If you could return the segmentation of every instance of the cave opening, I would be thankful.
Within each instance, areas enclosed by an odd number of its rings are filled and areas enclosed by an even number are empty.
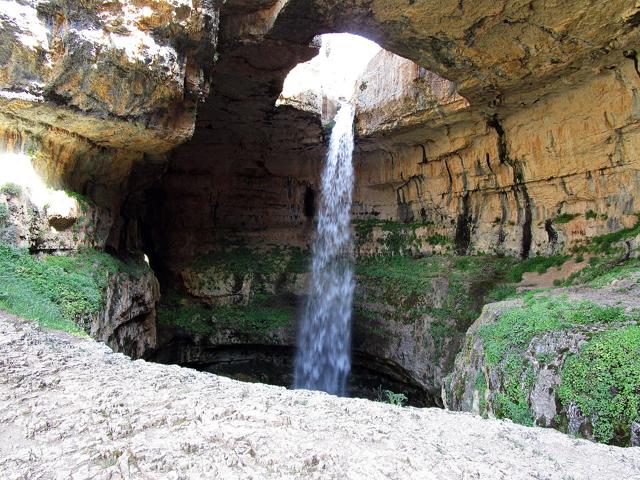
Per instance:
[[[227,345],[213,345],[203,348],[193,343],[191,338],[184,337],[155,351],[147,360],[165,364],[174,364],[250,383],[262,383],[290,388],[293,382],[295,347],[286,345],[245,344]],[[388,401],[386,392],[401,393],[406,396],[406,404],[415,407],[436,407],[440,403],[401,367],[395,363],[364,352],[355,351],[346,396],[381,401]]]
[[[316,206],[316,195],[314,189],[308,186],[304,193],[303,208],[303,212],[306,218],[311,219],[315,218]]]

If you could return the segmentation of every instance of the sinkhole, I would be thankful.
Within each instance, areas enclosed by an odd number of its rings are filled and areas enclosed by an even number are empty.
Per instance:
[[[389,121],[385,115],[395,115],[395,108],[401,107],[407,94],[420,99],[420,104],[432,105],[422,97],[444,97],[451,94],[452,84],[437,78],[411,61],[384,50],[372,41],[351,34],[327,34],[313,40],[320,45],[318,56],[293,68],[284,81],[275,107],[293,107],[295,110],[314,114],[292,118],[320,118],[324,131],[324,167],[333,159],[335,168],[319,169],[316,176],[295,184],[289,180],[286,184],[286,203],[300,221],[295,234],[304,237],[312,255],[306,260],[306,278],[282,270],[277,276],[264,275],[259,272],[231,274],[235,266],[260,262],[265,253],[248,259],[244,256],[236,261],[224,245],[230,243],[228,238],[221,238],[219,255],[223,263],[208,271],[217,276],[194,289],[184,284],[185,279],[171,278],[160,283],[176,283],[198,322],[210,315],[215,326],[205,326],[199,334],[158,323],[158,348],[148,358],[162,363],[173,363],[242,380],[383,400],[386,392],[402,393],[415,406],[436,406],[440,401],[437,392],[430,391],[418,380],[419,368],[404,359],[406,347],[399,337],[405,333],[388,331],[389,343],[397,346],[380,348],[381,319],[354,318],[353,332],[351,323],[353,312],[362,308],[353,294],[357,282],[349,214],[351,210],[355,174],[351,157],[358,134],[358,116],[365,118],[367,125]],[[252,212],[254,222],[241,222],[234,218],[249,199],[249,189],[263,187],[276,197],[275,186],[262,184],[259,175],[267,175],[273,170],[283,175],[285,165],[278,158],[269,165],[267,153],[258,155],[254,166],[249,159],[242,170],[242,201],[225,217],[225,198],[217,197],[213,214],[217,228],[226,220],[230,230],[239,225],[246,237],[270,237],[266,220],[272,214],[262,205],[256,205],[260,214]],[[250,331],[234,329],[232,322],[245,322]],[[263,324],[278,322],[278,328],[267,334]],[[286,309],[289,315],[285,321],[276,313]],[[209,292],[217,289],[225,291],[214,298]],[[303,156],[313,143],[301,146]],[[201,273],[189,273],[192,283]],[[291,108],[279,110],[290,116]],[[307,159],[294,156],[302,164]],[[280,241],[275,230],[272,239]],[[158,307],[160,317],[166,316]]]

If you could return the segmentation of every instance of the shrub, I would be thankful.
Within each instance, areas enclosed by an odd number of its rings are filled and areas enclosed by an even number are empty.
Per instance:
[[[21,195],[22,193],[22,187],[19,185],[11,182],[7,182],[9,183],[6,183],[0,187],[0,192],[4,193],[5,195],[13,197],[17,197]]]
[[[585,214],[585,218],[588,220],[597,219],[598,216],[596,212],[590,209]]]
[[[402,393],[395,393],[389,390],[385,390],[386,399],[387,403],[398,406],[403,406],[408,399],[406,395]]]
[[[554,218],[553,222],[557,224],[566,224],[568,223],[579,216],[581,215],[579,214],[574,214],[564,213],[559,215],[558,215]]]
[[[640,418],[640,327],[634,325],[623,329],[598,333],[583,347],[579,353],[568,358],[562,369],[562,382],[558,390],[558,395],[562,403],[566,407],[573,402],[578,406],[582,414],[592,417],[593,433],[598,441],[609,443],[613,441],[618,444],[628,444],[630,435],[630,424]]]

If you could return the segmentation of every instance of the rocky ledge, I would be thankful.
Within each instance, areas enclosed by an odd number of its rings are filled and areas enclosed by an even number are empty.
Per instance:
[[[288,390],[272,386],[243,383],[179,367],[133,361],[94,341],[40,330],[35,324],[0,313],[0,438],[0,467],[6,479],[213,478],[418,478],[573,479],[640,478],[640,450],[618,448],[572,439],[551,429],[527,428],[505,421],[485,420],[473,415],[433,409],[404,408],[364,400],[337,398],[321,393]]]

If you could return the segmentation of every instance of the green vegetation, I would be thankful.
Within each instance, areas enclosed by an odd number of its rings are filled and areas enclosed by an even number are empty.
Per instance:
[[[559,256],[544,257],[540,256],[527,259],[520,262],[511,269],[507,276],[507,280],[516,283],[522,281],[523,275],[526,272],[535,272],[542,274],[552,267],[561,267],[569,258],[568,256],[564,256],[558,255]]]
[[[522,305],[503,312],[495,322],[481,327],[477,333],[483,341],[483,347],[486,363],[497,368],[502,382],[500,390],[493,393],[493,410],[497,417],[510,419],[524,425],[532,425],[533,419],[528,403],[528,396],[534,384],[534,373],[531,365],[527,365],[525,352],[534,337],[547,332],[569,329],[591,324],[608,325],[640,320],[639,313],[626,314],[622,307],[605,306],[586,301],[570,301],[567,296],[542,296],[532,294],[525,296]],[[629,368],[637,370],[635,377],[627,372],[615,373],[614,364],[603,365],[612,360],[616,366],[627,361],[627,356],[640,354],[640,343],[634,345],[635,350],[622,346],[622,351],[614,354],[604,351],[595,340],[601,336],[607,340],[609,346],[613,348],[615,342],[608,339],[623,337],[622,330],[611,330],[595,336],[574,359],[566,362],[562,373],[563,383],[559,395],[565,406],[572,401],[577,401],[582,413],[599,415],[601,426],[597,438],[602,441],[609,441],[605,437],[611,430],[602,405],[602,396],[614,397],[625,405],[633,405],[637,417],[640,398],[640,360],[629,363]],[[633,399],[622,399],[612,392],[619,388],[617,381],[626,376],[636,390],[626,388]],[[539,354],[537,360],[545,365],[554,360],[553,353]],[[609,406],[612,418],[620,414],[622,406]],[[636,336],[628,337],[635,342],[640,342],[640,334],[634,330]],[[628,408],[623,424],[630,417],[632,408]],[[600,396],[597,401],[586,399],[588,395]]]
[[[619,249],[615,248],[614,245],[622,240],[640,235],[640,212],[635,214],[638,218],[637,223],[632,227],[616,231],[605,235],[594,237],[588,240],[585,245],[576,249],[578,253],[581,252],[589,252],[599,254],[611,254],[618,253]]]
[[[6,183],[0,187],[0,192],[8,196],[15,197],[19,197],[22,193],[22,187],[19,185],[11,182],[7,182],[9,183]]]
[[[492,288],[485,297],[485,303],[489,303],[501,301],[518,296],[515,285],[500,284]]]
[[[475,387],[479,393],[479,413],[484,416],[486,413],[486,399],[487,383],[484,375],[482,372],[478,372],[476,379]],[[444,385],[450,384],[450,377],[446,377],[444,381]]]
[[[68,256],[43,255],[39,257],[32,256],[26,250],[0,243],[0,308],[9,312],[38,322],[45,327],[80,333],[102,306],[108,282],[109,275],[123,272],[134,275],[139,275],[146,266],[134,266],[125,264],[105,253],[92,250],[87,250]]]
[[[428,244],[432,245],[432,246],[453,244],[453,240],[449,237],[442,235],[437,234],[435,235],[429,236],[426,240]]]
[[[482,326],[477,332],[484,342],[485,357],[488,364],[496,364],[505,359],[512,350],[519,352],[526,348],[533,337],[541,333],[571,328],[576,326],[597,323],[608,323],[621,322],[631,319],[625,313],[623,308],[599,305],[591,302],[585,301],[578,302],[570,301],[566,295],[558,296],[539,296],[531,295],[523,300],[523,305],[506,311],[492,324]]]
[[[310,262],[310,256],[308,251],[293,247],[272,246],[263,249],[253,248],[245,244],[240,243],[230,245],[225,249],[212,252],[199,258],[194,265],[195,269],[218,268],[241,277],[251,273],[265,277],[269,277],[283,272],[298,273],[303,273],[309,270]]]
[[[596,212],[590,209],[585,213],[585,217],[588,221],[589,220],[597,219],[598,215]]]
[[[483,257],[451,257],[435,256],[419,258],[404,256],[374,256],[360,259],[356,266],[358,281],[366,290],[373,292],[375,297],[394,307],[393,312],[385,314],[393,316],[393,320],[412,324],[426,313],[440,321],[441,327],[445,322],[452,322],[463,330],[477,317],[484,302],[484,296],[518,261],[513,258]],[[446,295],[436,308],[430,294],[434,293],[434,282],[436,278],[446,279]]]
[[[69,190],[64,190],[65,194],[69,197],[75,199],[78,203],[83,213],[87,213],[89,206],[95,206],[95,202],[86,196],[76,192]]]
[[[274,293],[274,287],[286,281],[287,275],[305,273],[310,269],[310,256],[308,251],[293,247],[282,247],[273,245],[261,248],[255,248],[243,243],[229,243],[224,249],[213,252],[198,259],[192,266],[191,287],[207,290],[211,286],[215,287],[221,277],[227,282],[231,274],[236,289],[244,283],[247,276],[251,276],[251,292],[248,293],[250,301],[247,305],[209,305],[195,298],[175,292],[164,295],[158,307],[158,320],[161,325],[176,326],[191,332],[212,335],[229,331],[236,335],[262,335],[292,324],[295,314],[295,308],[290,301]]]
[[[579,284],[584,284],[596,288],[604,286],[616,280],[624,279],[635,273],[640,273],[640,259],[636,258],[632,258],[624,260],[614,256],[591,257],[588,266],[578,272],[574,272],[565,280],[558,282],[559,286],[569,286]]]
[[[186,297],[182,297],[174,293],[166,296],[158,307],[158,320],[161,325],[172,325],[180,327],[189,332],[214,335],[228,329],[238,334],[244,334],[251,335],[268,333],[277,329],[291,325],[295,313],[293,307],[275,306],[270,306],[267,298],[260,298],[255,303],[248,305],[209,306]]]
[[[403,406],[408,399],[406,395],[402,393],[395,393],[389,390],[384,390],[383,393],[384,397],[384,401],[389,404],[399,406]]]
[[[580,216],[580,214],[574,214],[564,213],[559,215],[558,215],[554,218],[553,222],[557,224],[566,224],[573,220],[574,219]]]
[[[534,382],[533,369],[525,367],[522,356],[517,353],[509,353],[501,364],[503,375],[503,390],[494,394],[494,413],[499,418],[508,418],[517,423],[528,426],[533,426],[533,416],[528,403],[528,393],[532,387]]]
[[[623,329],[607,331],[596,334],[581,350],[578,354],[572,356],[567,359],[562,370],[562,383],[558,390],[558,395],[565,408],[572,402],[576,403],[583,415],[589,415],[592,419],[594,436],[598,441],[609,443],[616,439],[618,444],[628,444],[630,434],[629,427],[632,422],[640,419],[640,327],[633,325]]]
[[[411,255],[413,251],[418,249],[419,245],[418,239],[416,233],[416,229],[425,225],[418,223],[406,223],[390,220],[356,220],[353,222],[356,234],[356,243],[358,246],[373,239],[373,230],[377,228],[381,229],[384,234],[380,241],[382,247],[385,255]]]

